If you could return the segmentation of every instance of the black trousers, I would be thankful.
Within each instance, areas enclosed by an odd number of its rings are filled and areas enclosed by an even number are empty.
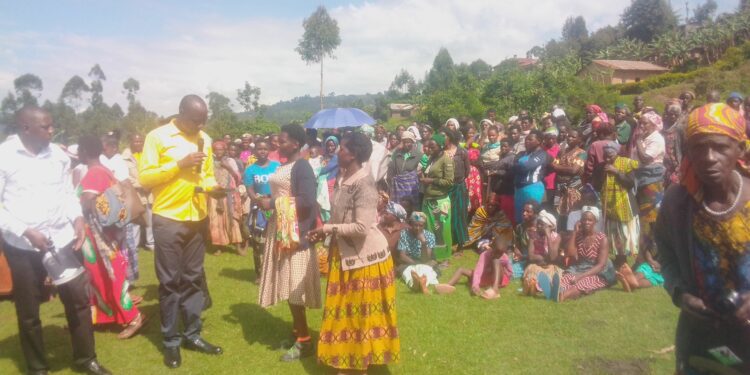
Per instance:
[[[25,357],[29,371],[47,370],[48,366],[45,356],[41,322],[39,316],[40,305],[45,294],[42,289],[47,274],[42,264],[42,254],[37,252],[17,249],[5,244],[5,254],[11,270],[14,290],[13,294],[18,322],[21,347]],[[75,279],[63,285],[57,287],[61,301],[63,302],[68,325],[71,336],[74,361],[76,365],[81,366],[96,358],[95,347],[88,289],[89,283],[88,277],[85,273]]]
[[[204,282],[205,284],[204,270],[205,240],[207,228],[207,220],[195,222],[184,222],[172,220],[155,214],[153,218],[153,228],[155,244],[155,264],[156,274],[159,281],[159,297],[161,317],[161,330],[165,347],[178,347],[181,343],[183,337],[192,340],[199,337],[202,323],[200,316],[205,304]],[[182,316],[184,329],[182,334],[178,332],[180,315]]]

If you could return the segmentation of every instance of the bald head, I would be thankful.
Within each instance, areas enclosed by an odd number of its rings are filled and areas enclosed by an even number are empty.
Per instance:
[[[179,129],[185,133],[192,135],[198,134],[207,121],[208,115],[208,110],[205,102],[200,96],[190,94],[182,98],[179,107],[179,115],[177,116],[176,123]]]
[[[179,113],[182,114],[192,111],[203,111],[207,112],[207,106],[204,100],[199,96],[192,94],[183,97],[180,103],[179,108]]]
[[[25,106],[15,113],[14,120],[18,133],[19,137],[27,148],[34,152],[38,152],[49,144],[52,137],[53,127],[53,122],[50,114],[45,110],[36,106]]]

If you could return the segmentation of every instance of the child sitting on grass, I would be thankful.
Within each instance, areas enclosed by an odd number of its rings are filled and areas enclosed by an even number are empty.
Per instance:
[[[463,268],[459,268],[454,274],[447,284],[437,284],[436,291],[440,294],[447,294],[455,291],[455,286],[462,277],[466,277],[471,285],[471,293],[486,299],[495,299],[500,297],[499,289],[506,286],[510,281],[512,274],[512,264],[507,252],[510,244],[506,236],[495,235],[491,241],[486,239],[480,241],[478,246],[481,253],[474,269]],[[484,292],[481,288],[487,288]]]

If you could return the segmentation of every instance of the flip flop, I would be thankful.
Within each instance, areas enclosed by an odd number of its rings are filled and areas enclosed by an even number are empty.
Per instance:
[[[550,291],[551,296],[550,297],[553,301],[558,302],[560,302],[561,293],[560,282],[560,277],[558,273],[555,273],[552,278],[552,283]]]
[[[542,291],[546,299],[551,299],[552,294],[551,293],[552,287],[552,283],[547,274],[543,273],[539,273],[537,276],[537,283]]]
[[[491,289],[488,289],[481,293],[480,297],[487,300],[491,300],[500,298],[500,294],[495,292]]]

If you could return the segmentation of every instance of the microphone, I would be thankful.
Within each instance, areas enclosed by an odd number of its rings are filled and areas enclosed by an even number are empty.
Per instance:
[[[204,140],[203,138],[199,136],[199,138],[197,141],[198,151],[200,152],[204,152]],[[196,171],[199,175],[201,173],[202,165],[203,164],[202,162],[196,166]]]

